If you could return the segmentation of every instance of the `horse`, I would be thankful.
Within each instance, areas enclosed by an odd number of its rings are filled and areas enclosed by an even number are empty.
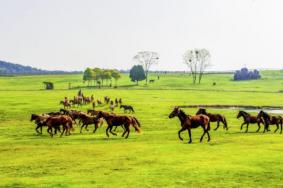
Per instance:
[[[94,116],[91,116],[88,115],[81,117],[82,127],[81,125],[80,133],[82,133],[82,130],[84,126],[85,128],[88,132],[88,125],[93,124],[94,124],[94,128],[93,133],[95,133],[97,129],[98,128],[102,126],[103,125],[103,121],[102,118],[98,119]]]
[[[265,112],[261,110],[258,115],[257,118],[262,118],[265,126],[264,129],[263,133],[265,133],[265,131],[269,131],[269,125],[276,125],[277,128],[275,129],[274,134],[279,128],[279,124],[280,126],[280,134],[282,134],[282,128],[283,120],[281,116],[272,116]]]
[[[206,109],[202,108],[201,108],[197,111],[196,115],[198,115],[202,114],[208,116],[210,118],[210,122],[217,122],[217,127],[213,130],[217,130],[219,128],[220,124],[220,122],[223,123],[223,128],[226,129],[227,132],[228,128],[228,127],[226,119],[224,115],[219,114],[215,114],[207,113]]]
[[[122,105],[122,99],[120,98],[118,102],[119,102],[120,105]]]
[[[102,104],[102,101],[99,99],[97,99],[97,104],[100,105]]]
[[[131,124],[134,128],[136,132],[140,132],[140,124],[136,118],[134,122],[132,117],[124,116],[113,115],[108,113],[106,113],[101,111],[101,113],[100,111],[96,117],[97,119],[102,118],[107,122],[108,126],[106,130],[106,134],[108,138],[109,136],[108,132],[109,130],[111,134],[116,136],[117,134],[113,132],[112,131],[113,126],[124,126],[125,129],[122,135],[123,138],[125,136],[125,140],[126,139],[128,138],[130,131],[130,126]],[[126,133],[127,133],[126,137],[125,135]]]
[[[59,105],[60,104],[62,104],[64,106],[64,110],[66,108],[71,108],[71,104],[69,102],[65,101],[60,101]]]
[[[248,131],[249,124],[253,124],[257,123],[258,124],[258,128],[256,132],[260,132],[259,131],[261,127],[260,126],[261,123],[264,124],[263,120],[261,119],[263,118],[258,118],[257,116],[253,116],[248,113],[244,111],[239,111],[237,117],[238,120],[241,117],[243,117],[244,122],[243,122],[241,126],[241,131],[242,129],[245,124],[247,125],[246,130],[245,132],[249,132]]]
[[[127,109],[129,113],[132,112],[130,113],[135,113],[135,112],[132,106],[128,105],[120,105],[120,109],[123,108],[124,109],[124,113],[126,113]]]
[[[119,103],[118,99],[116,97],[115,102],[115,106],[118,107]]]
[[[154,83],[155,81],[156,80],[153,79],[149,80],[149,83]]]
[[[110,97],[106,96],[104,98],[104,102],[107,104],[109,104],[110,100]]]
[[[35,121],[36,126],[37,125],[35,129],[35,130],[38,134],[42,134],[42,127],[44,126],[44,122],[51,116],[47,115],[43,115],[31,114],[31,118],[30,121]],[[40,128],[40,131],[37,130]]]
[[[189,142],[187,143],[191,143],[192,142],[191,133],[191,129],[196,128],[200,126],[203,128],[203,133],[200,139],[200,142],[202,142],[202,140],[205,134],[207,134],[208,138],[208,142],[210,141],[210,137],[209,133],[210,129],[210,120],[208,116],[202,114],[193,116],[189,116],[183,111],[178,107],[175,107],[171,113],[169,115],[169,119],[173,118],[177,116],[179,119],[181,123],[181,128],[178,132],[179,139],[182,140],[184,139],[180,135],[182,131],[188,130],[189,138]]]
[[[73,110],[60,109],[60,112],[64,115],[68,115],[73,120],[75,124],[77,124],[76,120],[79,119],[80,119],[81,114],[85,114],[84,113],[79,111]]]
[[[47,132],[49,133],[51,137],[53,137],[52,128],[59,129],[62,124],[63,130],[60,136],[61,138],[65,131],[65,134],[66,136],[71,134],[70,131],[70,130],[74,130],[74,129],[72,125],[72,120],[69,116],[65,115],[60,115],[62,116],[58,116],[52,117],[53,116],[48,117],[46,121],[44,123],[48,128],[47,127]]]

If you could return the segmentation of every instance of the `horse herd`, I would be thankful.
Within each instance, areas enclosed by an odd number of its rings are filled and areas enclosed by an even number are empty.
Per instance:
[[[220,122],[223,123],[223,128],[228,131],[228,127],[226,119],[223,115],[219,114],[215,114],[207,113],[206,109],[200,108],[194,116],[188,115],[181,109],[179,107],[175,107],[171,113],[169,114],[169,118],[179,117],[178,118],[181,124],[181,128],[178,132],[179,139],[182,140],[184,139],[181,136],[181,132],[187,130],[189,135],[189,140],[188,144],[192,142],[191,133],[191,129],[199,127],[202,127],[203,131],[200,141],[201,143],[205,133],[208,137],[208,143],[210,140],[210,133],[209,135],[210,127],[210,122],[217,122],[217,126],[214,130],[218,129],[220,125]],[[283,118],[280,116],[273,116],[261,110],[257,116],[253,116],[246,112],[241,110],[237,115],[237,119],[243,117],[244,121],[241,126],[241,131],[244,125],[246,125],[246,133],[248,130],[249,124],[257,124],[258,126],[257,133],[260,129],[260,124],[264,125],[263,133],[270,131],[269,125],[276,125],[276,128],[274,132],[277,132],[280,125],[280,134],[282,134],[282,130]]]
[[[111,112],[107,112],[94,109],[94,104],[92,109],[90,109],[85,112],[77,110],[69,109],[64,108],[57,112],[52,112],[39,115],[37,114],[32,114],[30,120],[35,122],[36,127],[35,130],[38,134],[42,134],[42,128],[47,126],[47,132],[51,137],[58,132],[61,132],[60,136],[66,135],[71,135],[71,132],[74,131],[74,124],[80,127],[80,134],[84,129],[88,131],[88,125],[94,125],[93,133],[106,122],[107,123],[106,134],[109,138],[109,132],[113,135],[118,135],[112,131],[116,131],[117,127],[121,127],[124,131],[122,135],[123,137],[128,138],[131,125],[135,130],[136,132],[140,132],[141,123],[139,122],[137,118],[132,115],[115,115],[111,109],[112,102],[111,102],[109,97],[104,97],[104,101],[106,104],[110,103],[110,108]],[[187,129],[189,136],[189,143],[192,143],[191,133],[191,129],[199,127],[203,128],[203,133],[200,139],[200,143],[206,134],[208,138],[207,141],[210,141],[210,122],[217,122],[217,126],[214,130],[218,129],[221,123],[226,131],[228,130],[228,126],[227,121],[224,115],[208,113],[205,108],[200,108],[195,115],[187,115],[180,107],[175,107],[169,115],[169,118],[179,117],[178,118],[181,124],[181,128],[178,132],[179,139],[182,140],[181,133]],[[276,125],[276,130],[273,132],[277,132],[280,126],[280,135],[282,132],[282,126],[283,120],[281,116],[272,116],[261,110],[256,117],[244,111],[239,111],[237,117],[238,119],[242,117],[244,121],[241,126],[241,131],[246,124],[246,132],[248,132],[249,124],[257,124],[258,126],[257,132],[261,129],[260,124],[264,124],[264,128],[263,132],[269,131],[269,125]],[[135,112],[133,107],[128,105],[122,105],[122,99],[115,99],[115,106],[121,105],[119,107],[124,109],[124,113],[129,112],[133,113]],[[92,94],[90,101],[94,100]]]

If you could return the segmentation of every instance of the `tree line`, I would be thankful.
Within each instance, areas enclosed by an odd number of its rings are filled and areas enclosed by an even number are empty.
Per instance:
[[[112,79],[116,80],[115,81],[115,86],[117,86],[117,82],[121,77],[121,75],[119,71],[114,69],[109,69],[93,68],[86,68],[83,75],[83,81],[88,83],[88,87],[89,86],[93,83],[93,85],[103,86],[103,85],[112,87]]]

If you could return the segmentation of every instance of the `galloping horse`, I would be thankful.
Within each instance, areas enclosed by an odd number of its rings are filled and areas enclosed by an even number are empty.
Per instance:
[[[280,126],[280,134],[282,134],[282,128],[283,120],[281,116],[272,116],[265,112],[261,110],[258,115],[257,118],[262,118],[265,126],[264,129],[263,134],[265,131],[269,131],[269,125],[276,125],[277,128],[275,129],[274,134],[279,128],[279,124]]]
[[[123,138],[126,133],[127,133],[126,137],[124,138],[127,139],[128,138],[130,131],[130,125],[132,125],[135,129],[135,131],[140,132],[140,124],[136,118],[126,116],[122,116],[114,115],[107,113],[103,112],[99,112],[96,118],[98,119],[100,118],[104,118],[106,121],[108,125],[107,129],[106,130],[106,134],[108,138],[109,136],[108,132],[109,130],[111,134],[116,136],[117,134],[113,132],[112,131],[113,126],[124,126],[125,130],[122,135]]]
[[[42,115],[32,114],[31,117],[30,121],[35,121],[36,126],[37,125],[35,129],[35,130],[38,134],[42,134],[42,127],[44,126],[44,122],[51,116],[47,115]],[[40,131],[37,130],[40,128]]]
[[[219,114],[215,114],[207,113],[206,109],[202,108],[201,108],[197,111],[196,115],[198,115],[202,114],[208,116],[210,118],[210,122],[217,122],[217,127],[213,130],[217,130],[219,128],[220,124],[221,121],[223,124],[223,128],[227,130],[228,130],[228,127],[226,119],[224,115]]]
[[[61,125],[63,126],[63,130],[60,136],[61,138],[65,131],[65,134],[66,136],[71,134],[70,131],[70,130],[74,130],[73,126],[72,125],[72,120],[69,116],[64,115],[52,117],[50,117],[43,123],[48,127],[47,132],[51,135],[49,136],[53,137],[52,128],[59,129]]]
[[[171,113],[169,114],[169,118],[173,118],[177,116],[179,119],[181,123],[181,128],[178,132],[179,139],[182,140],[184,140],[183,139],[180,134],[182,132],[186,130],[188,130],[189,138],[189,142],[187,143],[191,143],[192,141],[191,134],[191,130],[192,128],[196,128],[200,126],[203,128],[203,133],[200,139],[200,142],[202,142],[202,140],[205,134],[207,134],[208,138],[208,142],[210,141],[210,137],[209,133],[210,127],[210,121],[208,116],[200,114],[201,115],[190,116],[186,115],[184,111],[182,111],[179,107],[175,107]]]
[[[245,132],[249,132],[248,131],[249,124],[253,124],[257,123],[258,124],[258,128],[256,132],[258,132],[259,131],[261,127],[260,128],[260,123],[264,124],[263,119],[261,118],[256,117],[258,116],[253,116],[248,113],[244,111],[239,111],[238,116],[237,114],[237,119],[240,119],[238,118],[243,117],[244,122],[243,122],[241,126],[241,131],[242,129],[245,124],[247,125],[246,130]]]
[[[84,126],[85,128],[88,132],[88,125],[93,124],[94,126],[93,134],[94,133],[95,133],[97,129],[98,128],[102,126],[103,125],[103,121],[102,118],[98,119],[94,116],[91,116],[88,115],[81,117],[82,127],[81,125],[80,133],[82,133],[82,130]]]

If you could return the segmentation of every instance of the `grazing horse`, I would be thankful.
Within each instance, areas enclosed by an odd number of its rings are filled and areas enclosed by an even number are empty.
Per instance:
[[[130,112],[133,113],[135,112],[132,106],[128,105],[119,105],[121,106],[119,107],[124,109],[124,113],[126,113],[127,109],[130,114]]]
[[[136,118],[134,121],[133,117],[125,116],[120,116],[107,113],[103,112],[99,112],[97,116],[96,117],[97,119],[101,118],[105,119],[108,125],[107,129],[106,130],[106,134],[108,138],[109,136],[108,132],[109,130],[111,134],[116,136],[117,134],[113,132],[112,131],[113,126],[124,126],[125,130],[122,135],[123,138],[126,133],[128,133],[127,134],[125,138],[126,139],[128,138],[130,131],[130,125],[132,125],[134,127],[135,131],[140,132],[140,124]]]
[[[279,124],[280,126],[280,134],[282,134],[282,128],[283,120],[281,116],[272,116],[265,112],[261,110],[258,115],[257,118],[263,119],[264,125],[265,125],[263,133],[266,131],[269,131],[269,125],[276,125],[277,128],[275,129],[274,134],[279,128]]]
[[[82,127],[81,125],[80,133],[82,133],[82,130],[85,126],[85,128],[88,132],[88,125],[93,124],[94,126],[93,134],[94,133],[95,133],[97,129],[98,128],[102,126],[103,125],[103,121],[102,118],[98,119],[94,116],[91,116],[87,115],[82,117],[81,116]]]
[[[193,116],[189,116],[185,114],[186,113],[179,108],[180,107],[175,107],[171,113],[169,115],[169,119],[173,118],[177,116],[179,119],[181,123],[181,128],[178,132],[179,139],[182,140],[184,140],[183,139],[180,134],[182,132],[186,130],[188,130],[189,138],[189,142],[187,143],[191,143],[192,141],[191,134],[191,130],[192,128],[196,128],[200,126],[203,128],[203,133],[200,139],[200,142],[202,142],[202,140],[205,134],[207,134],[208,138],[208,142],[210,141],[210,137],[209,133],[210,127],[210,121],[208,116],[202,114]]]
[[[210,120],[210,122],[217,122],[217,127],[213,130],[217,130],[219,128],[220,124],[220,122],[223,123],[223,128],[226,129],[227,132],[228,128],[228,127],[226,119],[224,115],[219,114],[215,114],[207,113],[206,109],[202,108],[201,108],[197,111],[196,115],[198,115],[202,114],[208,116]]]
[[[48,117],[47,120],[43,123],[48,127],[47,132],[49,133],[51,137],[53,137],[52,128],[57,129],[59,129],[61,125],[63,126],[63,130],[60,136],[61,138],[65,131],[65,134],[66,136],[71,134],[70,131],[70,130],[74,130],[73,126],[72,125],[72,119],[68,116],[64,115],[60,115],[62,116]]]
[[[60,104],[62,104],[64,106],[64,110],[66,108],[71,108],[71,104],[69,102],[65,101],[60,101],[59,105]]]
[[[244,111],[239,111],[238,116],[237,114],[237,119],[240,119],[238,118],[243,117],[244,122],[243,122],[241,126],[241,131],[242,129],[245,124],[247,125],[246,130],[245,132],[249,132],[248,131],[249,124],[253,124],[257,123],[258,124],[258,128],[256,132],[258,132],[259,131],[261,127],[260,126],[261,122],[263,125],[264,123],[262,118],[258,118],[257,116],[253,116],[248,113]]]

